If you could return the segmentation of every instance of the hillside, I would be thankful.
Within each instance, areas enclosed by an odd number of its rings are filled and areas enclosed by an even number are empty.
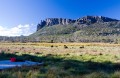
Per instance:
[[[62,18],[47,18],[46,20],[42,20],[37,26],[37,31],[29,36],[24,36],[12,37],[0,36],[0,42],[99,42],[116,43],[120,43],[120,22],[119,20],[106,17],[100,16],[84,16],[86,17],[79,18],[75,20]]]
[[[110,18],[101,16],[84,16],[86,17],[79,18],[75,20],[70,19],[56,18],[49,18],[40,22],[37,26],[37,31],[31,35],[30,36],[30,37],[34,37],[37,41],[44,42],[52,42],[50,41],[55,42],[114,42],[118,43],[120,40],[120,21],[115,19]]]

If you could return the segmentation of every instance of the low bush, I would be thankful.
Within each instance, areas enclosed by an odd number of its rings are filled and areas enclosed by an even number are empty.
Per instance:
[[[69,47],[65,45],[64,44],[64,48],[67,49]]]

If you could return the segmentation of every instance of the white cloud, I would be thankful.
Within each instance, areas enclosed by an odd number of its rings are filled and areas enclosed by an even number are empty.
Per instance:
[[[15,27],[12,28],[8,28],[3,26],[0,26],[0,36],[20,36],[21,35],[27,36],[33,33],[33,32],[35,32],[35,29],[34,29],[35,28],[33,24],[29,25],[29,24],[26,24],[26,25],[21,25],[21,24]],[[34,28],[33,27],[34,27]]]

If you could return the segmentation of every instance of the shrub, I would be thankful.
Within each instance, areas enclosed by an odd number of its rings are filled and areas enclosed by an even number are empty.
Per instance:
[[[41,54],[43,53],[38,52],[35,52],[35,54]]]
[[[80,48],[84,48],[84,46],[80,46]]]
[[[71,54],[68,53],[65,55],[69,56]]]
[[[54,43],[54,41],[52,40],[49,42]]]
[[[54,47],[52,44],[51,47]]]
[[[67,49],[69,47],[65,45],[64,44],[64,48]]]
[[[101,53],[99,53],[99,55],[104,55]]]
[[[7,51],[10,51],[10,49],[7,49]]]

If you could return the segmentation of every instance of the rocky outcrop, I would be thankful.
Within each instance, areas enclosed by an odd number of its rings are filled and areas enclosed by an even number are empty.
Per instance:
[[[40,22],[37,26],[37,31],[45,26],[49,26],[58,25],[67,25],[73,23],[75,23],[75,20],[70,19],[56,18],[47,18],[47,19]]]
[[[109,22],[113,21],[117,21],[119,20],[108,18],[109,17],[97,16],[85,16],[87,17],[80,18],[75,21],[79,24],[90,24],[102,22]]]
[[[47,18],[46,20],[46,24],[47,26],[58,25],[56,24],[61,25],[67,25],[75,22],[75,20],[68,19],[58,18]]]
[[[37,31],[45,26],[46,26],[46,21],[42,20],[44,21],[41,20],[41,24],[40,22],[37,26]]]
[[[74,23],[73,24],[75,23],[79,25],[80,24],[87,24],[87,25],[95,23],[104,22],[118,21],[118,20],[106,17],[100,16],[84,16],[86,17],[76,19],[76,20],[69,19],[57,18],[47,18],[47,19],[40,22],[37,26],[37,31],[45,26],[49,26],[58,25],[66,25]]]

